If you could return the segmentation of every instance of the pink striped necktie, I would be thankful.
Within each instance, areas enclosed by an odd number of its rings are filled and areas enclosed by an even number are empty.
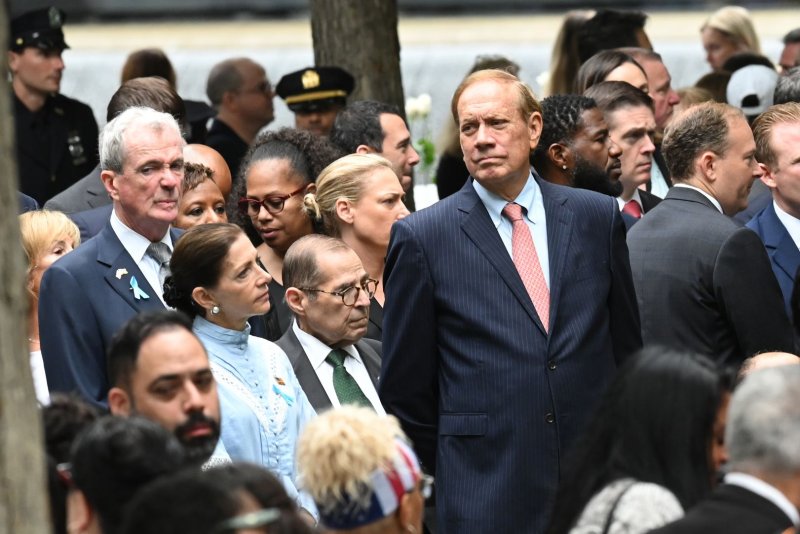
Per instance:
[[[549,317],[550,297],[549,292],[539,260],[529,227],[523,219],[521,206],[514,203],[508,203],[501,212],[512,222],[512,258],[520,276],[546,332],[549,328]]]

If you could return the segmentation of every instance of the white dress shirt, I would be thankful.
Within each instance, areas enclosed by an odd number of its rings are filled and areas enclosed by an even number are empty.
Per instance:
[[[297,337],[318,377],[333,407],[339,407],[340,405],[333,383],[333,366],[325,360],[333,349],[326,345],[318,339],[300,329],[296,321],[292,321],[293,332]],[[377,392],[368,372],[357,350],[353,344],[342,348],[351,357],[345,358],[344,365],[346,370],[354,379],[375,410],[378,415],[385,415],[385,411],[380,402]]]
[[[725,214],[718,200],[705,191],[697,187],[688,184],[682,183],[677,183],[672,187],[678,187],[691,189],[696,191],[700,193],[708,199],[716,208],[719,212]]]
[[[725,475],[724,480],[726,484],[738,486],[748,490],[758,495],[771,502],[785,513],[790,519],[795,526],[800,525],[800,514],[796,508],[781,491],[764,481],[751,475],[739,472],[733,472]]]
[[[800,219],[797,219],[780,208],[777,203],[773,199],[773,206],[777,216],[780,221],[786,229],[796,246],[800,249]]]
[[[644,214],[643,204],[642,203],[641,198],[638,187],[634,192],[630,199],[626,201],[620,196],[616,198],[620,211],[621,211],[628,202],[632,200],[636,201],[639,205],[642,214]]]
[[[654,158],[652,160],[651,175],[650,179],[651,185],[650,193],[658,197],[663,199],[669,191],[669,187],[666,182],[666,180]]]
[[[513,202],[523,207],[523,219],[529,227],[542,271],[548,288],[550,287],[549,261],[547,235],[546,217],[541,190],[532,174],[529,174],[528,180],[522,190]],[[484,205],[501,238],[504,245],[512,259],[512,234],[513,226],[510,220],[501,214],[508,201],[484,188],[477,180],[473,180],[473,187]]]
[[[156,293],[156,295],[147,294],[151,298],[158,297],[167,308],[163,295],[163,288],[160,283],[159,272],[160,266],[155,259],[146,254],[147,249],[151,242],[145,237],[137,233],[122,222],[114,211],[112,211],[110,222],[113,230],[121,242],[125,249],[140,269],[146,280]],[[167,245],[171,252],[173,249],[172,242],[169,229],[162,238],[161,241]],[[144,287],[141,283],[139,287]]]

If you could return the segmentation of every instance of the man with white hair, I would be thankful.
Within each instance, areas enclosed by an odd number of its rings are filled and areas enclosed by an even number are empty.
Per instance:
[[[748,375],[732,396],[725,438],[729,454],[729,472],[725,477],[724,483],[717,487],[706,500],[691,509],[684,518],[652,532],[656,534],[740,534],[770,534],[779,533],[800,524],[800,449],[797,445],[800,437],[800,366],[785,366],[758,371]]]
[[[105,126],[100,137],[101,179],[114,204],[110,219],[99,234],[47,270],[41,283],[39,316],[42,353],[50,391],[76,392],[96,405],[105,406],[108,389],[106,354],[111,337],[124,323],[141,311],[164,308],[162,286],[177,233],[169,228],[177,215],[181,181],[184,173],[183,140],[179,126],[171,115],[148,108],[133,107],[125,111]]]

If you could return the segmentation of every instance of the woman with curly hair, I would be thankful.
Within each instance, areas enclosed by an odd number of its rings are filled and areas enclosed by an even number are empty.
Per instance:
[[[277,329],[277,337],[274,332],[266,337],[274,340],[284,333],[291,323],[292,316],[284,300],[285,289],[282,284],[283,257],[290,246],[298,239],[315,231],[314,225],[304,209],[303,198],[306,194],[315,191],[315,181],[320,172],[340,155],[339,151],[325,139],[319,138],[308,132],[287,128],[272,132],[268,132],[258,137],[243,159],[231,199],[235,206],[233,220],[243,228],[257,248],[259,258],[271,276],[270,289],[272,309],[269,326],[273,331]]]

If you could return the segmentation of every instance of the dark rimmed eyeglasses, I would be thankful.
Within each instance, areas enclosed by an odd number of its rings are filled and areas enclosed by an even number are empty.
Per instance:
[[[281,516],[281,510],[277,508],[268,508],[234,517],[224,521],[217,525],[213,532],[218,533],[230,532],[239,530],[260,528],[268,525],[278,520]]]
[[[340,297],[345,306],[352,307],[356,304],[361,290],[365,291],[370,300],[374,295],[377,287],[378,281],[374,279],[368,279],[359,286],[352,286],[333,292],[315,288],[297,288],[303,291],[320,292]]]
[[[280,213],[284,208],[286,200],[300,193],[306,189],[307,185],[304,185],[294,191],[285,195],[271,195],[266,197],[262,200],[246,197],[240,198],[237,204],[240,212],[244,215],[254,216],[258,214],[262,206],[269,213],[273,215]]]

